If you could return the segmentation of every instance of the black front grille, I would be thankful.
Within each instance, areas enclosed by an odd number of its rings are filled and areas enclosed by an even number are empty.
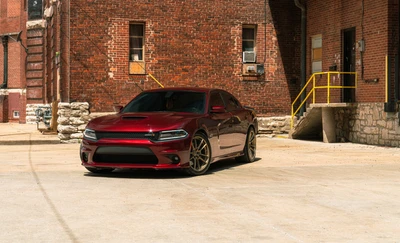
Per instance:
[[[154,154],[149,148],[141,147],[135,147],[113,146],[105,146],[103,147],[99,147],[95,152],[93,157],[93,161],[99,163],[112,163],[133,164],[158,164],[158,159]]]

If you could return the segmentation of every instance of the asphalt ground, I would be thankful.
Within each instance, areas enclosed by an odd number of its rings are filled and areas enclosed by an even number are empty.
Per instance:
[[[245,164],[238,163],[234,160],[226,160],[213,164],[205,176],[189,177],[178,171],[120,170],[109,175],[95,175],[88,172],[79,164],[79,144],[49,144],[29,142],[36,133],[27,129],[24,136],[28,143],[10,145],[0,144],[0,242],[304,242],[400,242],[400,149],[344,143],[328,144],[317,142],[262,137],[258,138],[256,162]],[[6,133],[0,129],[0,137]]]

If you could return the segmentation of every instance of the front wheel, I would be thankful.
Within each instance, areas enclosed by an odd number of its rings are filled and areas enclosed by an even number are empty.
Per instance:
[[[195,134],[192,140],[190,148],[190,156],[189,167],[184,170],[190,175],[195,175],[195,176],[204,174],[208,169],[211,163],[211,148],[209,142],[207,138],[204,134],[200,133],[196,133],[198,134]]]
[[[243,162],[247,163],[255,161],[256,155],[256,135],[254,129],[255,128],[250,128],[248,131],[246,139],[246,143],[244,147],[243,154],[244,155],[236,158],[239,162]]]

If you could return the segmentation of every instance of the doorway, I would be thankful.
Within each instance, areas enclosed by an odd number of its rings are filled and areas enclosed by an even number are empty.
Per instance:
[[[343,72],[355,72],[355,53],[356,55],[355,48],[355,27],[347,29],[342,31],[343,61],[342,59],[343,66]],[[355,102],[355,89],[351,88],[344,88],[342,95],[342,102]],[[345,74],[343,77],[343,86],[355,86],[355,75],[351,75]]]

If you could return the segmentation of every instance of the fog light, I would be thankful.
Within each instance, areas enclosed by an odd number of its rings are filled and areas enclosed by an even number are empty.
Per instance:
[[[86,164],[88,161],[88,154],[84,152],[82,153],[81,154],[81,158]]]
[[[167,155],[167,156],[171,161],[173,164],[177,164],[181,161],[180,160],[179,156],[174,154],[169,154],[171,155]]]

